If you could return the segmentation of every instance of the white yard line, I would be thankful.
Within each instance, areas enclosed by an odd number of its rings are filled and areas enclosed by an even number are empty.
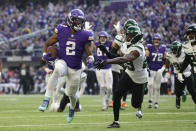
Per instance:
[[[30,118],[56,118],[65,117],[67,116],[67,112],[65,113],[59,113],[58,116],[55,112],[55,115],[50,115],[34,116],[7,116],[9,117],[5,116],[0,116],[0,119],[20,119],[27,118],[25,119]],[[144,117],[146,115],[195,115],[196,113],[194,112],[177,112],[173,113],[165,112],[160,112],[156,113],[144,113]],[[108,112],[106,115],[106,113],[92,114],[82,114],[78,113],[77,112],[76,117],[88,117],[101,116],[99,117],[106,116],[113,116],[113,113],[112,112]],[[135,112],[132,112],[128,113],[120,113],[120,115],[125,116],[130,115],[134,115],[137,113]],[[87,111],[86,113],[88,113]]]
[[[103,127],[103,124],[108,124],[112,122],[103,122],[87,123],[73,123],[75,122],[67,124],[64,123],[60,124],[62,123],[58,124],[41,124],[27,125],[29,124],[25,125],[13,125],[1,126],[0,124],[0,128],[7,128],[22,127],[36,127],[51,126],[61,126],[76,125],[87,125],[85,126],[92,125],[102,125]],[[191,121],[189,122],[194,122],[194,120],[165,120],[163,121],[143,121],[127,122],[120,122],[120,124],[137,124],[148,123],[152,123],[150,124],[155,123],[164,123],[179,122],[186,122],[184,121],[188,122]]]

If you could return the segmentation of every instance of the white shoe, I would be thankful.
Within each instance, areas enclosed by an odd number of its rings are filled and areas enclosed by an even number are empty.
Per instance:
[[[139,119],[142,118],[143,115],[141,110],[138,110],[136,114],[136,115]]]
[[[50,112],[57,112],[57,110],[59,107],[59,103],[52,103],[49,109]]]
[[[154,107],[156,110],[159,106],[158,103],[155,103]]]
[[[102,109],[102,111],[105,111],[109,108],[107,106],[103,106]]]

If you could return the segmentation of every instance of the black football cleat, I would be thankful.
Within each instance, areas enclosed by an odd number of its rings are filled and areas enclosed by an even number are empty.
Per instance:
[[[107,128],[120,128],[120,127],[119,123],[115,122],[113,122],[113,123],[107,126]]]
[[[176,100],[176,108],[179,109],[180,109],[180,101],[181,99],[177,97]]]

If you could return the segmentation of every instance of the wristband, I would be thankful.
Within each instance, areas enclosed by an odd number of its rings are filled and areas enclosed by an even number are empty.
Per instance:
[[[48,53],[44,52],[43,52],[42,56],[46,55]]]
[[[92,59],[90,60],[94,61],[94,57],[95,56],[92,55],[88,56],[88,59]]]
[[[48,68],[45,68],[46,73],[49,73],[47,72],[52,71]]]

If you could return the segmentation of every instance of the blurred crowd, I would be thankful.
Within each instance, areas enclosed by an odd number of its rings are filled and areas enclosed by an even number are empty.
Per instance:
[[[98,32],[102,30],[106,30],[113,38],[116,33],[115,29],[113,28],[113,24],[116,24],[120,20],[122,25],[127,18],[132,18],[136,20],[139,24],[143,31],[146,42],[149,43],[151,42],[151,37],[153,33],[158,33],[162,34],[164,44],[168,44],[175,40],[183,40],[183,31],[187,24],[194,23],[196,18],[196,2],[192,0],[132,0],[128,1],[127,8],[121,9],[115,8],[115,6],[108,9],[107,10],[99,4],[99,0],[96,4],[87,5],[86,1],[81,2],[77,1],[66,1],[60,1],[55,3],[49,2],[42,2],[42,4],[37,4],[30,2],[22,8],[16,4],[6,4],[0,7],[0,39],[7,39],[12,38],[17,36],[35,31],[48,27],[55,28],[58,24],[65,23],[66,18],[68,13],[71,9],[78,8],[82,9],[86,15],[87,21],[90,21],[94,31]],[[32,45],[34,49],[41,48],[43,44],[49,36],[48,32],[42,33],[42,34],[32,39],[28,39],[20,42],[16,41],[0,45],[0,49],[24,49]]]

